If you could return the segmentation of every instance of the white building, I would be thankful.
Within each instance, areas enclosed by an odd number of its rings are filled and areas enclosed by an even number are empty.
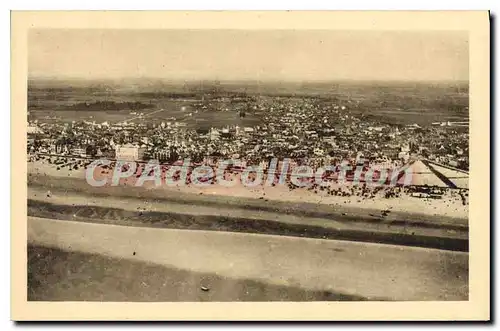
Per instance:
[[[125,144],[127,145],[116,145],[115,149],[116,159],[118,160],[131,161],[135,161],[142,160],[146,151],[146,147],[140,147],[135,145],[129,144]]]
[[[254,129],[251,127],[244,127],[244,132],[248,133],[253,132],[254,132]]]
[[[408,162],[410,156],[408,152],[402,151],[398,154],[398,158],[404,161],[404,162]]]
[[[27,132],[28,134],[32,134],[43,133],[43,131],[37,126],[32,125],[28,125]]]
[[[213,128],[211,128],[209,133],[210,139],[210,140],[215,141],[213,140],[218,140],[220,136],[220,134],[217,129]]]
[[[86,154],[86,150],[82,148],[75,148],[71,150],[71,154],[74,155],[82,157],[88,156]]]

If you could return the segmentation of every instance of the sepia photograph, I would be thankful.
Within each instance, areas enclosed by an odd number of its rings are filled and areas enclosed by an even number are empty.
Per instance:
[[[489,149],[472,144],[473,134],[484,134],[475,141],[489,143],[489,93],[483,100],[483,109],[472,107],[473,48],[475,35],[467,27],[452,28],[458,14],[448,13],[452,24],[447,28],[411,28],[395,22],[391,28],[370,28],[367,13],[358,12],[359,27],[346,26],[301,28],[266,25],[260,27],[214,24],[212,28],[150,25],[125,27],[110,20],[109,26],[83,24],[67,25],[70,13],[52,13],[68,19],[58,25],[35,24],[24,30],[24,71],[17,72],[18,92],[26,97],[17,110],[24,149],[14,150],[20,161],[11,165],[25,169],[26,186],[16,202],[26,211],[21,250],[23,269],[15,277],[24,278],[25,303],[225,303],[229,305],[240,302],[265,303],[360,302],[383,302],[471,302],[471,232],[488,243],[488,182],[474,188],[468,173],[488,171]],[[482,21],[488,44],[488,13],[471,12],[471,20]],[[474,258],[488,259],[489,247],[475,248]],[[473,167],[475,153],[483,153],[488,163]],[[473,215],[473,202],[487,217]],[[489,274],[488,260],[482,266],[478,273]],[[473,112],[484,119],[472,126]],[[169,13],[150,14],[153,21]],[[490,78],[480,76],[486,86]]]

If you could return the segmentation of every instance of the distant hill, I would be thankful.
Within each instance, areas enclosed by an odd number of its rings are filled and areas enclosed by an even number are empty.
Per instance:
[[[342,94],[346,91],[352,92],[361,91],[365,92],[367,89],[381,91],[397,91],[407,92],[433,90],[449,91],[468,94],[468,82],[410,82],[388,81],[308,81],[300,82],[266,81],[212,81],[208,80],[178,81],[144,78],[135,78],[115,80],[101,80],[55,79],[45,79],[29,78],[28,83],[28,91],[42,90],[46,92],[56,92],[83,91],[93,93],[99,92],[124,93],[142,93],[167,94],[172,93],[176,96],[188,96],[194,93],[235,93],[290,96],[295,95],[315,95]]]

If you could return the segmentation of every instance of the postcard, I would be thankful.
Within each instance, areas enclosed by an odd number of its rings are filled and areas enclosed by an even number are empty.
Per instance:
[[[149,11],[140,12],[30,11],[12,13],[12,320],[483,320],[490,320],[489,144],[490,114],[489,13],[485,11],[289,12],[189,12]]]

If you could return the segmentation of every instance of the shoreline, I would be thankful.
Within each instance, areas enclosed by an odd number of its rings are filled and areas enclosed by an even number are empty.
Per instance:
[[[67,220],[86,223],[119,225],[140,228],[177,229],[241,233],[322,239],[352,241],[393,245],[431,248],[454,251],[468,251],[468,227],[458,224],[441,224],[430,222],[424,223],[412,220],[404,220],[391,217],[370,217],[334,214],[327,218],[311,217],[298,214],[266,211],[256,209],[252,210],[219,206],[201,205],[189,200],[182,203],[172,202],[164,203],[156,200],[146,199],[109,197],[105,200],[79,193],[53,189],[49,198],[44,188],[31,186],[28,190],[28,216],[67,221]]]
[[[196,200],[214,200],[222,203],[240,205],[248,202],[261,204],[265,202],[269,205],[309,205],[309,209],[321,210],[328,213],[334,210],[366,214],[387,211],[418,218],[440,219],[450,219],[452,223],[468,224],[468,205],[464,206],[460,204],[456,198],[450,197],[441,200],[423,199],[406,196],[395,198],[381,198],[369,199],[356,196],[345,197],[339,196],[327,196],[325,192],[320,191],[316,193],[304,188],[289,190],[285,185],[265,186],[250,188],[241,186],[225,187],[218,185],[212,185],[205,187],[198,187],[190,185],[156,187],[152,185],[139,187],[135,186],[136,177],[122,179],[118,186],[93,187],[86,182],[84,168],[69,171],[66,167],[58,170],[51,165],[40,161],[28,162],[28,185],[37,184],[41,186],[48,185],[53,185],[68,189],[91,193],[102,196],[110,195],[123,196],[131,196],[158,199],[170,199],[179,196],[190,196]],[[109,175],[104,172],[101,176]]]

